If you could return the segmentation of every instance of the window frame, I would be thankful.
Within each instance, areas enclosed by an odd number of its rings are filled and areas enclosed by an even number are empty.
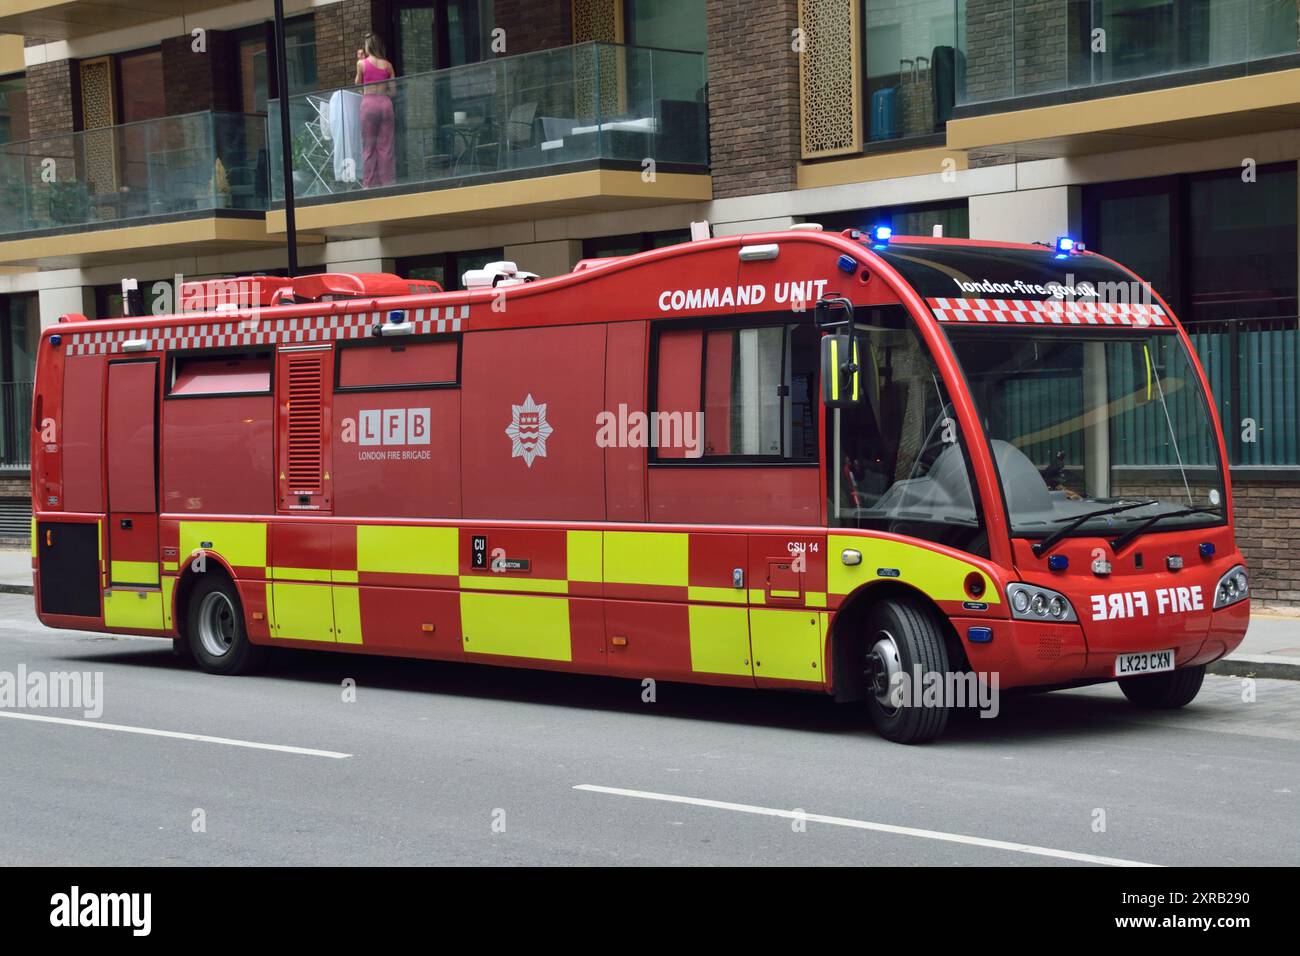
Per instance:
[[[659,354],[661,337],[666,332],[699,332],[702,338],[709,332],[749,329],[800,327],[802,322],[789,320],[789,312],[749,315],[652,321],[647,366],[647,416],[658,415]],[[736,454],[665,458],[660,457],[656,446],[647,446],[647,464],[651,467],[777,467],[820,468],[820,432],[826,417],[821,411],[820,388],[818,361],[813,358],[809,403],[814,407],[814,419],[811,426],[814,448],[812,457],[794,459],[781,456]],[[704,414],[707,384],[702,352],[700,383],[700,412]],[[816,344],[820,336],[808,312],[806,321]],[[782,378],[790,343],[787,338],[782,345]],[[787,406],[783,400],[781,431],[784,440]],[[783,381],[781,387],[789,389],[792,383]]]
[[[163,396],[164,401],[170,401],[252,397],[269,397],[274,394],[276,382],[275,378],[276,350],[272,347],[250,349],[245,346],[230,346],[225,348],[203,349],[189,349],[169,351],[166,356]],[[219,359],[233,356],[242,356],[253,358],[264,356],[269,364],[268,375],[268,387],[264,390],[250,390],[234,392],[220,392],[189,394],[174,394],[178,363],[188,359]]]
[[[374,336],[356,340],[340,340],[335,343],[334,353],[333,394],[344,394],[419,390],[458,389],[462,387],[463,333],[453,332],[406,336],[397,339]],[[385,347],[392,348],[414,343],[435,344],[439,342],[453,342],[456,348],[455,367],[455,379],[448,381],[431,381],[407,384],[341,385],[342,357],[345,352],[356,349]]]

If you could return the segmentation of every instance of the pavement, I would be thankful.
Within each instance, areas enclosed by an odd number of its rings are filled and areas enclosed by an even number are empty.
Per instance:
[[[199,672],[158,639],[48,630],[34,621],[30,597],[0,593],[0,688],[20,675],[85,673],[103,681],[95,706],[60,709],[0,702],[0,748],[6,767],[0,793],[0,865],[372,865],[379,864],[612,865],[1300,865],[1300,682],[1209,676],[1197,700],[1178,712],[1148,712],[1131,707],[1113,684],[1042,694],[1002,695],[996,720],[960,711],[941,740],[919,748],[890,744],[871,732],[861,707],[840,706],[824,696],[659,683],[649,701],[640,681],[322,652],[278,651],[266,673],[222,678]]]
[[[1300,609],[1252,609],[1251,625],[1241,646],[1229,656],[1210,665],[1209,672],[1228,675],[1300,680]],[[30,550],[0,550],[0,593],[32,594]]]

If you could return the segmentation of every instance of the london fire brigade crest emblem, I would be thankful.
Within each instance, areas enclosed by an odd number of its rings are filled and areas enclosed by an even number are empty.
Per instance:
[[[547,403],[537,404],[529,393],[522,405],[512,405],[512,423],[504,430],[512,441],[512,457],[522,457],[530,469],[535,457],[546,457],[546,441],[553,429],[546,419]]]

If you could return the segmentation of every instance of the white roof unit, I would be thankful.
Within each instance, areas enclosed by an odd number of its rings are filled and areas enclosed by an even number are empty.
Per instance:
[[[469,270],[463,274],[462,283],[465,289],[470,290],[517,285],[533,281],[539,278],[537,274],[519,271],[515,263],[510,261],[499,261],[486,264],[483,269]]]

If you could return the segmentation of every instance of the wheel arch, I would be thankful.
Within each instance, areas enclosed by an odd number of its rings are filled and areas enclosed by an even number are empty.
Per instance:
[[[832,692],[836,702],[850,702],[866,699],[868,686],[862,671],[862,660],[865,620],[872,608],[887,600],[903,601],[921,609],[933,622],[943,636],[950,663],[955,670],[970,670],[970,664],[958,635],[948,618],[931,598],[918,588],[900,581],[878,580],[865,584],[847,596],[832,618],[828,636],[829,650],[832,663]]]
[[[183,640],[188,640],[190,636],[188,632],[189,603],[198,582],[211,575],[218,575],[225,578],[238,593],[238,589],[232,568],[221,556],[211,551],[206,551],[204,556],[207,563],[202,571],[193,570],[193,559],[187,559],[177,580],[173,595],[172,617],[178,636]]]

